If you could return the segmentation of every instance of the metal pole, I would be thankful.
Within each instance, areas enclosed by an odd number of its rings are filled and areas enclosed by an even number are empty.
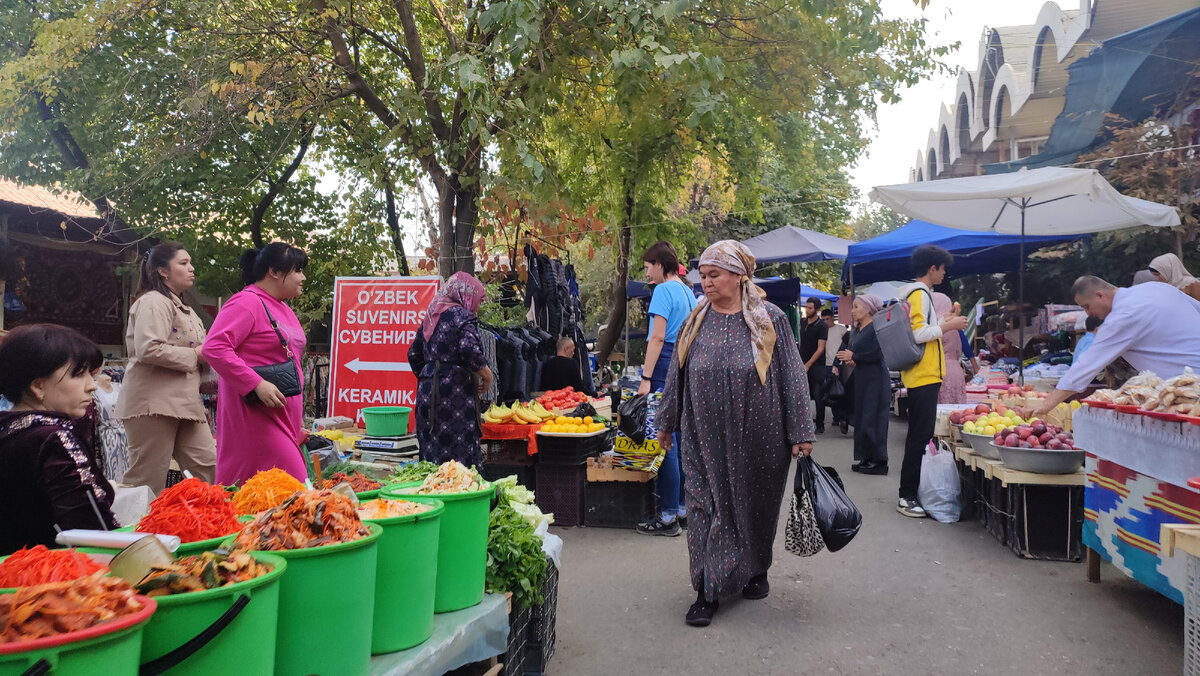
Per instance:
[[[1024,344],[1024,275],[1025,253],[1025,227],[1026,207],[1028,203],[1028,198],[1023,198],[1021,206],[1021,234],[1019,246],[1019,295],[1018,310],[1019,332],[1018,343],[1019,379],[1019,385],[1024,386],[1023,350]]]

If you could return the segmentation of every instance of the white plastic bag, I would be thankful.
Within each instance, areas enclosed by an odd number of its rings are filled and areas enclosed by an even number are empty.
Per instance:
[[[960,480],[953,454],[948,448],[935,446],[932,441],[922,460],[918,497],[921,505],[931,517],[942,523],[953,523],[959,521],[961,512],[960,491]]]

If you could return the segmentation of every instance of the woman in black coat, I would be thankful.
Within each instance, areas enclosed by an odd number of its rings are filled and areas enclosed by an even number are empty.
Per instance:
[[[872,322],[873,315],[883,306],[883,300],[871,294],[855,297],[851,312],[855,325],[851,331],[848,349],[838,351],[837,358],[852,367],[854,409],[852,415],[854,430],[854,457],[857,462],[850,469],[864,474],[883,475],[888,474],[887,437],[891,398],[891,385],[889,373]]]

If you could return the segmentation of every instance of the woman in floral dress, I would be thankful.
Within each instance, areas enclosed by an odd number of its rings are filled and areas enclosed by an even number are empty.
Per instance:
[[[772,562],[773,544],[791,458],[811,454],[815,432],[805,369],[785,313],[763,299],[763,292],[751,282],[756,261],[748,249],[737,241],[727,240],[711,245],[700,258],[699,266],[705,296],[682,327],[655,422],[659,444],[669,449],[674,431],[679,433],[689,521],[688,538],[691,582],[698,598],[685,615],[687,624],[707,627],[717,611],[719,597],[739,593],[750,601],[765,598],[769,592],[767,574]]]
[[[418,378],[415,424],[421,459],[441,464],[452,459],[468,466],[479,466],[482,462],[477,395],[490,387],[493,375],[483,354],[478,334],[476,312],[487,295],[483,284],[466,272],[457,272],[448,279],[432,301],[415,340],[408,352],[408,360]]]

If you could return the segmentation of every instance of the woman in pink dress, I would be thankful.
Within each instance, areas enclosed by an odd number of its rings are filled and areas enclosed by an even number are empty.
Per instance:
[[[962,349],[962,341],[957,330],[944,332],[942,341],[945,359],[945,370],[938,398],[938,404],[960,404],[966,402],[965,375],[961,365]],[[953,305],[951,299],[945,294],[935,291],[932,295],[935,312],[938,317],[948,317]]]
[[[216,428],[217,454],[216,481],[225,485],[243,482],[259,471],[279,467],[303,482],[308,476],[299,445],[304,437],[302,394],[285,397],[275,385],[259,376],[252,368],[280,363],[289,357],[296,363],[297,374],[302,374],[300,362],[306,343],[306,336],[300,323],[286,302],[302,293],[307,255],[300,249],[281,242],[273,242],[262,249],[246,251],[240,260],[245,288],[224,304],[216,318],[202,349],[203,355],[219,376]]]

